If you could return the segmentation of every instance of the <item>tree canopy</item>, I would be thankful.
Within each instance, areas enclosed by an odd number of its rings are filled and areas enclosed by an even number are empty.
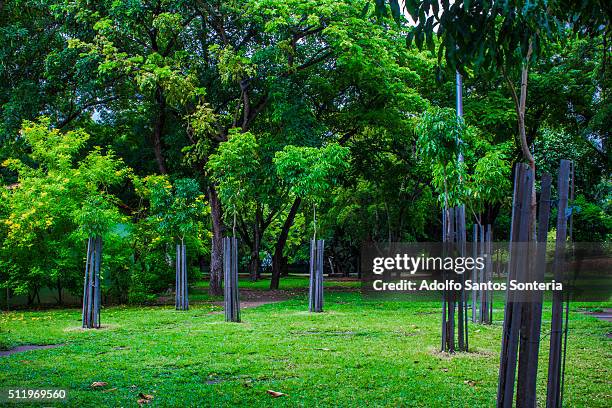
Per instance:
[[[209,277],[211,293],[220,294],[222,237],[235,234],[240,239],[241,263],[254,280],[271,271],[273,288],[291,264],[298,265],[307,258],[307,242],[314,232],[326,242],[326,266],[339,273],[357,272],[359,249],[363,242],[437,240],[441,238],[440,205],[465,203],[471,223],[491,224],[502,234],[509,228],[511,168],[520,160],[532,161],[538,172],[554,172],[561,157],[576,161],[576,191],[585,215],[584,229],[606,240],[610,216],[610,119],[609,8],[604,1],[436,2],[298,0],[87,2],[5,0],[0,9],[0,162],[0,241],[2,248],[1,284],[33,298],[40,284],[77,289],[85,236],[104,235],[108,290],[122,300],[146,301],[172,284],[172,245],[184,237],[188,242],[190,267]],[[464,118],[458,119],[454,110],[455,69],[464,76]]]

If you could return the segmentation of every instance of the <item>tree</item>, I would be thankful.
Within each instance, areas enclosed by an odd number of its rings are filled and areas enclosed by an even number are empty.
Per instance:
[[[348,168],[348,149],[337,144],[331,143],[319,149],[307,147],[286,146],[281,152],[277,152],[274,159],[278,174],[282,181],[289,185],[291,192],[295,195],[298,205],[303,201],[313,206],[313,237],[316,237],[316,208],[334,186],[339,178]],[[270,289],[278,289],[281,268],[277,266],[273,271]],[[273,257],[273,263],[279,264],[284,256],[282,247],[277,244]],[[289,230],[284,224],[281,234],[286,240]]]
[[[101,288],[101,278],[100,274],[103,245],[103,236],[107,235],[111,227],[119,223],[121,218],[116,206],[109,202],[113,198],[100,194],[96,194],[87,197],[75,214],[80,232],[87,237],[87,251],[83,292],[82,319],[83,328],[100,328]]]
[[[137,182],[139,193],[150,200],[150,216],[157,225],[161,233],[172,238],[176,242],[177,240],[175,261],[176,271],[176,310],[188,310],[188,299],[186,245],[185,240],[195,240],[203,226],[200,220],[207,215],[208,208],[200,191],[197,181],[190,179],[176,179],[173,186],[165,176],[150,176]]]
[[[80,63],[88,63],[98,83],[107,85],[100,92],[108,101],[98,110],[101,122],[121,130],[106,133],[108,137],[142,175],[155,171],[150,164],[153,158],[159,172],[196,178],[207,193],[211,209],[213,240],[211,250],[211,293],[220,294],[221,258],[221,238],[225,229],[223,205],[218,197],[217,187],[206,172],[208,160],[235,130],[254,132],[264,153],[265,172],[272,169],[271,158],[287,144],[316,147],[330,140],[345,143],[369,125],[393,126],[393,111],[404,117],[424,103],[416,91],[419,77],[408,67],[413,58],[402,46],[405,27],[379,26],[370,12],[367,19],[349,2],[286,0],[282,3],[266,1],[238,2],[147,2],[124,4],[109,1],[97,4],[94,10],[89,3],[83,2],[59,7],[74,23],[69,28],[70,48],[80,56]],[[272,190],[277,198],[259,208],[252,202],[243,220],[237,219],[240,234],[252,236],[253,247],[257,230],[276,217],[283,216],[286,229],[293,225],[300,201],[287,202],[287,192]],[[276,244],[284,248],[286,239],[279,239]],[[143,144],[142,134],[151,136]]]
[[[400,42],[400,34],[388,38],[385,34],[394,28],[381,28],[372,21],[364,21],[351,5],[343,3],[289,2],[290,7],[269,7],[267,2],[258,2],[252,6],[265,15],[267,21],[254,14],[249,20],[252,36],[241,42],[230,37],[221,47],[212,47],[213,64],[218,65],[219,84],[205,88],[232,91],[231,109],[229,104],[218,113],[210,96],[207,102],[212,105],[201,105],[194,115],[198,120],[192,126],[196,143],[191,149],[204,162],[216,146],[227,142],[228,129],[236,126],[254,133],[262,151],[260,162],[264,166],[262,172],[269,180],[272,156],[288,144],[313,147],[323,145],[327,140],[345,142],[364,129],[367,124],[390,125],[393,109],[397,108],[402,116],[413,106],[423,103],[417,93],[410,85],[418,83],[418,76],[406,66],[409,58]],[[269,216],[262,215],[254,202],[254,218],[264,218],[265,224],[279,213],[286,215],[275,246],[285,248],[287,234],[300,208],[300,197],[295,197],[286,203],[287,191],[270,190],[278,199],[266,205]],[[281,261],[272,265],[278,275]],[[258,44],[268,44],[263,50]],[[389,86],[379,86],[382,80]],[[348,18],[352,25],[345,25]],[[232,22],[238,26],[241,20]],[[243,223],[238,217],[238,225]],[[216,238],[220,233],[214,232]]]
[[[472,69],[493,70],[500,72],[506,81],[516,110],[518,137],[524,158],[532,169],[532,177],[535,177],[536,166],[527,137],[526,114],[528,82],[530,67],[546,49],[548,44],[556,41],[571,27],[575,33],[591,35],[603,32],[604,37],[609,35],[610,15],[609,7],[599,1],[576,2],[572,1],[547,2],[531,1],[475,1],[454,3],[431,1],[411,1],[404,2],[406,10],[417,23],[417,27],[408,35],[408,42],[415,41],[420,49],[426,43],[432,52],[435,48],[434,37],[437,33],[440,43],[438,50],[439,61],[444,56],[449,67],[465,73]],[[521,395],[516,405],[533,404],[526,395],[534,395],[536,369],[525,371],[522,363],[519,368],[519,387]],[[536,240],[536,191],[534,182],[532,186],[529,231],[529,240]],[[502,391],[500,378],[500,390],[498,394],[498,406],[508,406],[512,404],[512,395],[507,395]],[[520,73],[520,87],[518,91],[511,73],[517,67]],[[399,19],[399,5],[396,0],[391,0],[392,12]],[[528,314],[524,323],[527,327],[531,327],[535,317],[539,322],[539,317]],[[537,348],[534,356],[530,350],[524,350],[521,355],[529,354],[528,359],[537,361]],[[521,386],[525,378],[530,384],[527,391]],[[558,314],[553,319],[553,327],[560,327],[560,321],[555,325]],[[551,389],[549,372],[549,402]],[[559,309],[558,301],[552,307]],[[385,2],[377,2],[384,8]],[[514,384],[514,378],[506,379]]]
[[[22,131],[22,136],[30,151],[26,160],[8,159],[2,165],[17,176],[18,183],[4,193],[6,199],[4,224],[8,230],[2,245],[3,259],[7,266],[8,276],[5,284],[18,294],[27,294],[32,302],[38,295],[39,289],[44,286],[57,287],[60,304],[64,287],[77,292],[79,274],[75,274],[82,264],[82,259],[73,248],[81,245],[83,239],[93,236],[101,237],[110,232],[110,227],[121,220],[117,207],[118,202],[110,189],[123,183],[129,173],[123,162],[110,151],[105,152],[98,146],[77,162],[77,158],[90,136],[82,130],[64,132],[51,128],[49,119],[43,118],[36,122],[25,122]]]
[[[216,153],[211,156],[207,166],[213,181],[217,186],[221,202],[225,205],[228,224],[232,225],[232,235],[236,236],[236,228],[251,250],[249,265],[250,276],[251,280],[257,280],[260,274],[259,269],[261,244],[262,238],[275,213],[273,201],[276,191],[273,186],[277,180],[265,167],[266,163],[260,161],[261,152],[255,136],[250,132],[234,132],[228,136],[228,141],[220,145]],[[252,240],[246,220],[250,213],[254,213],[254,219],[252,223]],[[268,208],[269,215],[265,213]]]
[[[425,161],[431,163],[433,178],[432,183],[438,193],[444,208],[465,204],[479,225],[485,206],[503,201],[510,189],[509,177],[510,173],[510,164],[507,159],[508,144],[492,145],[479,134],[479,129],[465,125],[462,119],[457,117],[452,109],[433,108],[423,115],[417,126],[419,155]],[[459,156],[463,156],[462,162],[455,159]]]

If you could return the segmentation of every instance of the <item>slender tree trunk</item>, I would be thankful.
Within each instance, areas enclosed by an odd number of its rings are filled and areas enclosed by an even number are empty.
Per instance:
[[[198,258],[198,263],[200,271],[202,274],[204,273],[206,268],[205,265],[205,258],[203,255],[199,255]]]
[[[270,289],[278,289],[282,270],[283,253],[289,233],[290,228],[293,224],[295,216],[301,203],[301,197],[296,197],[291,207],[288,215],[283,226],[275,247],[275,251],[272,262],[272,277],[270,287]]]
[[[514,85],[505,71],[504,74],[512,95],[515,105],[517,116],[519,138],[522,152],[525,159],[535,175],[535,160],[530,150],[527,135],[525,121],[529,71],[529,64],[532,54],[533,48],[530,40],[525,61],[521,69],[521,74],[520,95],[517,95]],[[535,182],[531,194],[531,214],[530,225],[532,240],[536,240],[536,233],[535,229],[536,221],[536,213],[537,203],[536,199]]]
[[[58,275],[56,286],[57,286],[58,294],[58,305],[60,305],[60,307],[63,303],[62,292],[62,288],[61,279]]]
[[[525,121],[528,78],[529,69],[528,64],[525,64],[521,71],[521,80],[520,97],[518,109],[518,128],[520,139],[521,149],[525,159],[533,171],[535,171],[535,161],[531,152],[527,141]]]
[[[211,208],[211,215],[213,235],[212,240],[210,278],[209,293],[215,296],[219,296],[223,294],[221,286],[221,282],[223,271],[223,233],[222,210],[221,204],[214,186],[209,186],[209,201]]]
[[[533,50],[530,42],[528,52],[527,61],[522,68],[521,77],[521,84],[518,121],[519,131],[522,151],[525,158],[533,172],[535,178],[535,161],[533,155],[532,155],[527,141],[525,121],[527,88],[529,69],[529,59]],[[535,240],[536,228],[535,230],[536,220],[536,213],[537,203],[535,186],[534,182],[531,194],[530,225],[530,229],[533,241]]]
[[[159,170],[161,174],[167,174],[167,170],[163,154],[162,139],[166,118],[166,107],[162,89],[158,87],[156,94],[156,99],[158,111],[154,126],[153,139],[153,144],[155,156]]]
[[[255,281],[259,279],[259,266],[260,260],[259,256],[261,236],[260,237],[260,232],[261,210],[258,204],[256,211],[255,218],[253,225],[253,232],[254,236],[253,241],[253,246],[251,249],[251,257],[249,266],[250,276],[250,281]]]

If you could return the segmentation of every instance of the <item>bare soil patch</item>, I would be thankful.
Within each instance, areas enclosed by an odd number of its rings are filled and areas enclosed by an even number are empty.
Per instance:
[[[246,308],[251,308],[273,303],[277,303],[288,299],[292,297],[296,294],[294,291],[278,290],[252,290],[244,289],[240,291],[240,305],[241,309]],[[223,306],[224,302],[215,302],[212,304],[219,306]],[[221,313],[220,311],[212,312],[213,313]]]
[[[608,322],[612,322],[612,308],[607,308],[600,312],[585,312],[585,314],[589,315],[601,320]]]
[[[50,349],[60,347],[65,345],[63,344],[52,344],[48,345],[28,345],[18,346],[12,349],[0,351],[0,356],[7,356],[23,352],[34,350],[46,349]]]

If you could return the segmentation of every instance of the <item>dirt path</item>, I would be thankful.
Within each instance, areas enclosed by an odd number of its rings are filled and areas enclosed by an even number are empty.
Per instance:
[[[50,345],[29,345],[19,346],[9,350],[0,351],[0,357],[4,356],[8,356],[14,354],[33,350],[46,349],[50,349],[60,347],[65,344],[52,344]]]
[[[277,303],[289,299],[297,294],[300,291],[274,290],[256,290],[242,289],[240,292],[240,305],[241,309],[246,308],[251,308],[261,306],[267,304]],[[219,306],[223,306],[224,302],[214,302],[213,304]],[[222,313],[220,312],[212,312],[215,313]]]
[[[612,308],[606,308],[601,312],[585,312],[585,314],[589,315],[601,320],[608,322],[612,322]]]

